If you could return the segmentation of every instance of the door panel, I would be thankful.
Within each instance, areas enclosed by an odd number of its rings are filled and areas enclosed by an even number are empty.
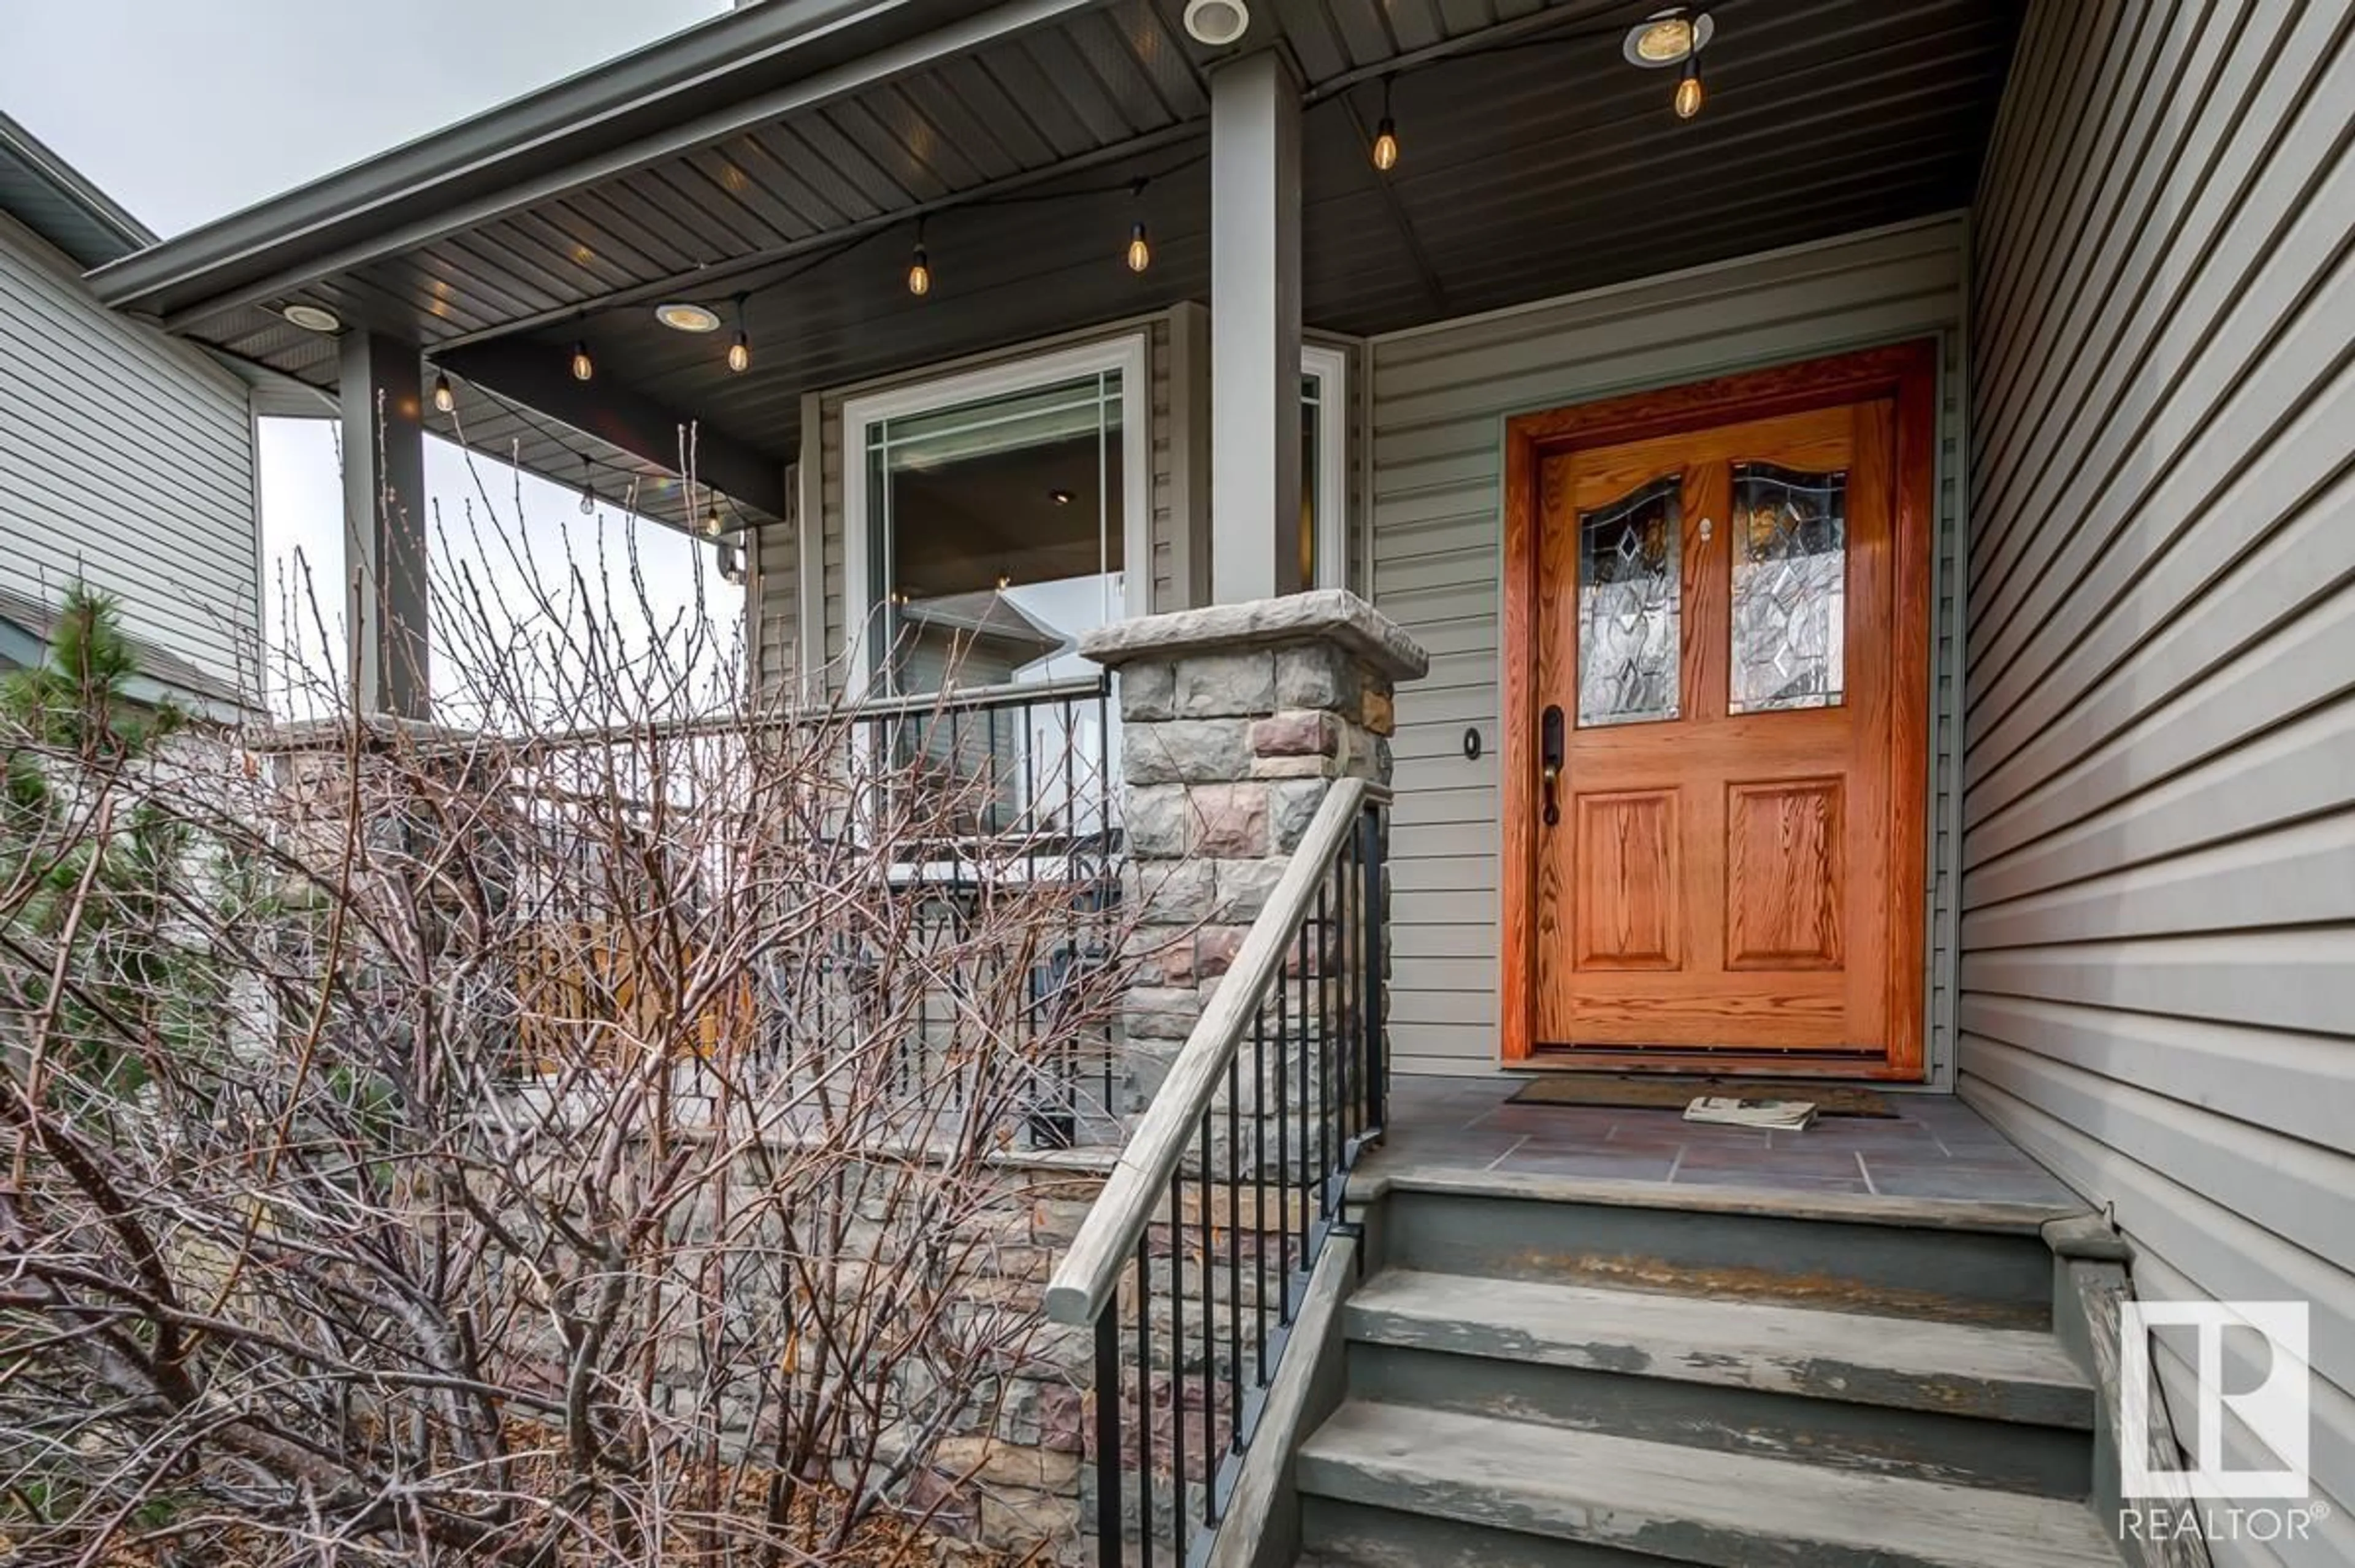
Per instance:
[[[1648,431],[1642,400],[1536,418],[1508,451],[1507,711],[1543,732],[1542,757],[1508,731],[1507,1037],[1523,1052],[1668,1052],[1902,1075],[1919,1070],[1923,848],[1919,792],[1926,767],[1926,464],[1918,427],[1928,408],[1918,351],[1885,351],[1838,365],[1812,400],[1781,381],[1763,411],[1733,383],[1720,410],[1679,394]]]

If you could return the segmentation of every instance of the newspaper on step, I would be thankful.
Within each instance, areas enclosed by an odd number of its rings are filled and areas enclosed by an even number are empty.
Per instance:
[[[1704,1095],[1693,1099],[1684,1111],[1684,1120],[1777,1130],[1804,1130],[1817,1116],[1815,1103],[1802,1100],[1774,1100]]]

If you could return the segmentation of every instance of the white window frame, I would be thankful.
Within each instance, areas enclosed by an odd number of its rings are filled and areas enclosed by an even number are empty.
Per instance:
[[[1138,332],[881,390],[845,400],[842,420],[845,630],[850,641],[849,691],[863,695],[872,677],[871,622],[879,606],[867,600],[872,547],[868,480],[868,431],[879,421],[926,413],[1109,371],[1121,373],[1123,464],[1124,611],[1130,616],[1150,613],[1153,574],[1150,399],[1147,335]]]
[[[1302,377],[1318,381],[1317,403],[1319,411],[1314,496],[1319,500],[1315,547],[1316,581],[1306,586],[1314,588],[1348,588],[1350,500],[1349,475],[1349,441],[1351,412],[1348,396],[1349,351],[1339,346],[1308,342],[1302,347],[1301,362]]]

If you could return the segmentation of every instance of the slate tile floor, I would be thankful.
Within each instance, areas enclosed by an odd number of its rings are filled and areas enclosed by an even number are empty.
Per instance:
[[[1501,1075],[1485,1078],[1399,1076],[1391,1085],[1389,1135],[1378,1160],[1629,1181],[1760,1188],[1913,1198],[2076,1204],[2074,1196],[1953,1095],[1889,1094],[1895,1119],[1821,1118],[1803,1132],[1774,1132],[1685,1123],[1678,1111],[1506,1104],[1522,1080]]]

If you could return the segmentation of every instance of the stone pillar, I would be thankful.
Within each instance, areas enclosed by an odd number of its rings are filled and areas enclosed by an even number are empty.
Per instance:
[[[1394,686],[1424,674],[1428,656],[1399,628],[1350,592],[1327,590],[1135,619],[1084,635],[1081,651],[1117,672],[1123,725],[1121,811],[1126,854],[1123,900],[1137,916],[1141,971],[1123,1012],[1132,1075],[1126,1114],[1146,1104],[1280,878],[1334,779],[1357,777],[1390,782]]]

